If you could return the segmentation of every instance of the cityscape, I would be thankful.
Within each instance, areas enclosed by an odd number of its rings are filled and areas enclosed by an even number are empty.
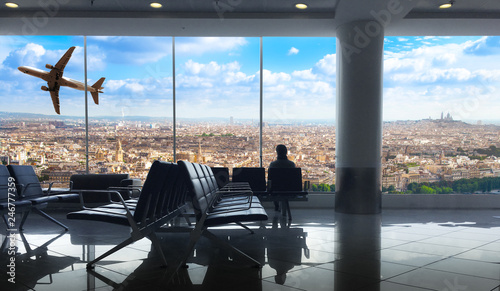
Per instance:
[[[441,118],[410,121],[392,121],[383,123],[382,173],[382,187],[404,192],[410,183],[434,182],[487,177],[500,177],[500,159],[484,150],[500,147],[500,126],[494,125],[471,124],[454,120],[450,114],[442,114]],[[71,174],[86,172],[86,140],[84,119],[60,117],[56,120],[42,115],[20,115],[4,113],[0,115],[0,158],[3,163],[33,165],[40,178],[67,187]],[[92,118],[89,122],[89,173],[129,173],[130,177],[144,180],[148,170],[154,160],[174,161],[173,121],[166,119],[133,120],[103,119]],[[178,121],[176,128],[176,159],[207,164],[213,167],[227,167],[231,170],[237,167],[260,167],[259,130],[258,121],[230,119],[228,120]],[[335,185],[335,128],[332,123],[305,122],[282,124],[263,123],[262,155],[263,167],[267,167],[275,158],[275,145],[284,143],[289,149],[289,158],[302,168],[303,181],[310,181],[311,185]]]

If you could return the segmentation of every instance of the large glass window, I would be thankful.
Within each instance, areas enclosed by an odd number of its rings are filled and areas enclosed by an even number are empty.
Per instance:
[[[259,38],[224,38],[198,37],[194,38],[176,38],[176,59],[177,145],[176,158],[204,163],[211,166],[238,167],[244,166],[251,167],[259,166],[259,63]]]
[[[295,162],[297,167],[302,167],[303,181],[310,181],[313,190],[332,191],[331,186],[334,182],[335,138],[334,120],[335,114],[335,79],[336,71],[335,38],[294,38],[275,37],[263,39],[263,51],[264,111],[263,149],[263,166],[268,167],[271,161],[276,159],[275,145],[282,144],[287,146],[289,159]]]
[[[391,193],[461,193],[490,192],[500,176],[499,152],[500,140],[500,120],[498,116],[500,105],[497,97],[500,83],[500,72],[497,65],[500,61],[500,37],[389,37],[385,39],[384,84],[384,121],[383,158],[383,185],[385,190]]]
[[[101,77],[107,78],[104,84],[103,94],[99,94],[99,105],[95,105],[93,101],[89,99],[90,128],[89,132],[90,146],[90,171],[101,173],[121,172],[128,173],[133,177],[144,179],[152,161],[156,159],[173,161],[173,137],[172,46],[172,38],[166,37],[88,37],[88,77],[90,86]]]
[[[58,181],[64,182],[69,181],[70,174],[85,170],[85,124],[84,120],[85,106],[84,92],[66,87],[59,88],[59,105],[54,105],[49,90],[54,90],[54,84],[50,85],[40,78],[24,73],[39,74],[36,70],[50,71],[50,65],[55,66],[70,47],[76,46],[71,57],[64,70],[64,77],[83,82],[84,76],[83,37],[73,36],[52,36],[48,37],[34,36],[2,36],[0,42],[0,98],[2,106],[0,120],[0,156],[2,163],[34,165],[37,173],[43,180]],[[56,113],[56,108],[60,111],[60,115]]]
[[[239,167],[256,167],[261,165],[260,148],[260,38],[236,38],[190,37],[176,38],[174,57],[172,50],[172,37],[139,37],[87,36],[87,77],[89,88],[104,77],[103,89],[98,98],[88,93],[88,133],[85,126],[85,92],[65,87],[60,88],[60,115],[55,114],[48,92],[38,89],[47,82],[18,72],[17,66],[28,65],[43,69],[46,61],[54,65],[69,47],[76,47],[63,75],[80,81],[84,81],[84,37],[43,37],[4,37],[0,51],[3,89],[1,97],[9,104],[2,116],[1,158],[4,163],[22,163],[36,165],[41,175],[52,180],[68,179],[71,174],[86,171],[86,138],[88,134],[88,169],[90,173],[128,173],[133,177],[144,178],[153,159],[169,160],[184,159],[214,166]],[[263,38],[264,82],[263,166],[267,167],[275,157],[275,146],[281,142],[289,147],[289,157],[303,168],[304,178],[316,186],[312,189],[331,190],[329,186],[334,183],[334,135],[335,40],[331,38]],[[173,77],[175,68],[176,99],[174,104]]]

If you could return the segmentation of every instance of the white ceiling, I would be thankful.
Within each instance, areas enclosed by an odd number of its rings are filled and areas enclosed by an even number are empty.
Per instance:
[[[500,31],[500,0],[456,0],[452,8],[444,10],[437,8],[447,0],[158,0],[164,7],[155,10],[149,6],[150,1],[128,0],[47,0],[42,1],[22,0],[12,0],[20,5],[18,9],[7,8],[3,4],[0,8],[0,34],[9,35],[152,35],[179,36],[335,36],[336,28],[346,22],[358,20],[373,20],[383,24],[386,35],[498,35]],[[293,6],[298,2],[304,2],[310,7],[306,10],[298,10]]]

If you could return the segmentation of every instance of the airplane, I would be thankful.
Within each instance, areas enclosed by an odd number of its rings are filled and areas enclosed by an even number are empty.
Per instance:
[[[45,67],[50,70],[50,72],[27,66],[21,66],[17,69],[26,74],[40,78],[47,82],[47,86],[42,86],[41,90],[50,92],[54,108],[57,114],[60,114],[59,92],[60,86],[65,86],[79,90],[84,91],[85,87],[84,83],[69,78],[63,77],[63,72],[65,67],[70,59],[75,48],[75,46],[71,46],[56,64],[55,67],[47,63]],[[99,100],[98,93],[104,93],[101,91],[105,87],[101,87],[105,79],[103,76],[96,83],[91,86],[87,87],[87,89],[91,94],[96,105],[99,104]]]

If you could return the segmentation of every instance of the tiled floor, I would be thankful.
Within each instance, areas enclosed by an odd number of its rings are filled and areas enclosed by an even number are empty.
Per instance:
[[[500,211],[488,210],[453,211],[433,210],[385,210],[382,215],[340,215],[331,210],[307,210],[293,209],[294,219],[288,227],[278,213],[268,209],[271,219],[264,225],[250,225],[255,234],[235,226],[212,230],[217,236],[226,240],[260,262],[263,268],[255,268],[249,260],[213,244],[207,239],[201,239],[188,262],[188,268],[181,268],[176,274],[172,270],[184,252],[188,238],[188,233],[159,233],[162,245],[169,262],[169,268],[162,268],[149,240],[144,238],[98,263],[94,271],[86,271],[85,263],[125,239],[129,232],[128,228],[104,223],[66,220],[64,213],[52,213],[71,229],[64,233],[55,225],[32,213],[25,226],[24,237],[17,233],[15,264],[15,284],[8,282],[7,265],[10,259],[7,243],[0,258],[0,290],[245,290],[438,290],[457,291],[468,290],[479,291],[500,290],[500,219],[493,216],[500,215]],[[1,231],[1,240],[5,239],[6,230]]]

